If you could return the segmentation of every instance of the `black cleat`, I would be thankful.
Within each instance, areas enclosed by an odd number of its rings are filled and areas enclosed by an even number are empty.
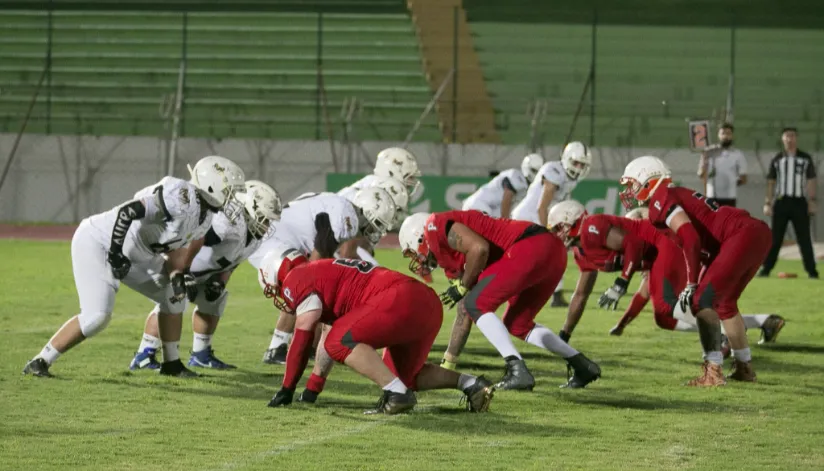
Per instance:
[[[403,413],[411,411],[417,403],[416,397],[413,391],[409,390],[403,394],[390,391],[384,390],[380,399],[374,409],[365,411],[364,414],[370,415],[375,414],[384,414],[391,415]]]
[[[159,370],[159,375],[172,376],[180,378],[191,378],[198,377],[199,375],[185,367],[180,359],[168,362],[163,362]]]
[[[564,299],[562,291],[560,291],[553,293],[552,300],[549,306],[554,308],[558,307],[567,307],[569,306],[568,302]]]
[[[507,390],[528,390],[530,391],[534,388],[535,382],[534,378],[528,369],[523,359],[512,356],[506,359],[506,368],[505,373],[501,380],[495,386],[496,389]]]
[[[273,349],[267,349],[263,357],[263,363],[269,364],[286,365],[286,360],[288,348],[287,344],[282,344],[277,347]]]
[[[769,271],[763,269],[759,271],[757,275],[758,277],[765,278],[769,277]]]
[[[465,397],[461,400],[465,400],[467,405],[467,410],[471,412],[487,412],[489,408],[489,405],[493,397],[495,388],[491,382],[482,376],[480,375],[472,385],[463,390]]]
[[[23,371],[23,375],[31,375],[39,377],[54,377],[49,371],[50,366],[43,358],[34,358],[28,362],[25,366]]]
[[[776,341],[778,335],[784,326],[786,321],[779,315],[771,314],[764,323],[761,328],[762,332],[758,344],[761,345],[768,343],[772,343]]]
[[[574,372],[569,379],[567,383],[560,387],[573,389],[586,387],[590,383],[601,377],[601,368],[594,362],[585,357],[582,353],[579,353],[567,359],[568,365],[568,374],[570,369]]]

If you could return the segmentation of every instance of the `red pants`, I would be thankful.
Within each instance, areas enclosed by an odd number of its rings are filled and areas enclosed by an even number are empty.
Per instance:
[[[413,279],[394,286],[351,310],[334,322],[323,346],[331,358],[342,364],[358,343],[366,344],[375,349],[385,348],[383,359],[387,367],[410,389],[416,389],[416,377],[424,364],[442,324],[443,314],[442,306],[436,293],[424,284]]]
[[[566,248],[560,239],[550,233],[541,233],[519,241],[506,250],[500,259],[487,267],[481,274],[477,283],[464,299],[464,305],[473,321],[486,313],[493,312],[505,302],[509,303],[502,321],[512,335],[522,339],[526,337],[535,325],[534,319],[552,295],[557,285],[561,280],[567,265],[567,257]]]
[[[658,254],[651,268],[649,276],[649,287],[650,297],[653,303],[654,317],[657,325],[664,329],[673,330],[678,320],[673,317],[673,311],[680,294],[686,286],[687,278],[686,264],[683,252],[676,244],[661,244],[657,246]]]
[[[742,292],[758,271],[772,245],[772,235],[768,226],[760,221],[752,220],[737,230],[734,235],[722,242],[718,255],[711,263],[700,282],[694,297],[692,309],[696,312],[702,309],[713,308],[722,320],[729,319],[739,314],[737,302]]]

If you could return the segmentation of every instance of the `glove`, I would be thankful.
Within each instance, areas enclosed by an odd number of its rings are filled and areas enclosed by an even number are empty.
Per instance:
[[[447,308],[451,309],[470,291],[464,286],[460,280],[456,279],[451,281],[451,286],[444,292],[440,296],[441,301]]]
[[[188,270],[184,274],[184,283],[186,294],[187,299],[191,302],[195,302],[198,292],[197,282],[195,277]]]
[[[562,340],[568,344],[572,334],[564,330],[561,330],[558,335]]]
[[[599,299],[598,303],[601,308],[610,309],[617,309],[619,299],[626,293],[628,285],[628,281],[620,277],[616,278],[614,283]]]
[[[217,300],[222,294],[225,288],[225,283],[220,279],[220,275],[214,275],[206,281],[204,288],[204,296],[207,302],[213,302]]]
[[[268,404],[268,407],[277,407],[290,405],[292,402],[294,393],[294,389],[281,388]]]
[[[686,313],[693,313],[691,308],[694,295],[697,288],[697,284],[688,284],[679,296],[679,305],[682,311]]]
[[[298,402],[309,403],[314,404],[316,401],[320,393],[306,388],[301,394],[298,398]]]
[[[176,272],[172,274],[170,281],[173,293],[173,295],[169,300],[174,303],[180,302],[186,297],[187,293],[185,278],[184,272]]]
[[[609,331],[609,335],[616,336],[621,336],[625,327],[618,325],[616,325]]]
[[[111,268],[114,279],[121,280],[127,276],[131,266],[130,260],[121,252],[117,252],[109,251],[107,258]]]

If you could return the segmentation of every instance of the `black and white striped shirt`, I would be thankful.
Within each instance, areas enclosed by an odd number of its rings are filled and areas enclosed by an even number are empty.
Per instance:
[[[785,152],[780,152],[772,159],[767,178],[776,181],[776,198],[789,197],[806,198],[806,181],[816,177],[816,173],[814,163],[811,156],[803,151],[797,150],[795,155],[789,155]]]

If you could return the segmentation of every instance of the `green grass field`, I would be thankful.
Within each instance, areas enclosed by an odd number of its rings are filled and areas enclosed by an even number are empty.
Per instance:
[[[278,389],[283,368],[260,363],[275,320],[275,310],[260,293],[251,268],[245,264],[230,285],[232,296],[214,343],[219,357],[240,366],[233,372],[210,372],[196,380],[167,379],[150,372],[130,373],[127,368],[151,305],[126,287],[121,290],[109,329],[60,358],[52,368],[55,380],[21,377],[21,369],[62,323],[78,311],[68,242],[0,241],[2,304],[0,322],[0,469],[39,470],[58,469],[333,470],[543,470],[798,469],[824,470],[824,320],[820,301],[824,285],[806,280],[755,279],[739,306],[746,313],[779,312],[789,320],[776,345],[756,347],[759,331],[750,333],[759,382],[708,390],[688,389],[681,384],[699,373],[700,353],[697,335],[659,331],[646,310],[619,339],[606,334],[619,315],[589,307],[571,343],[601,364],[604,377],[584,390],[558,390],[566,372],[562,360],[518,342],[538,382],[534,393],[497,392],[489,414],[468,414],[458,407],[459,393],[453,391],[420,393],[418,410],[408,416],[362,416],[379,397],[379,388],[344,367],[337,366],[316,406],[296,404],[286,409],[269,409],[265,404]],[[473,331],[462,359],[462,370],[498,379],[503,363],[478,331]],[[430,358],[440,360],[453,315],[449,312]],[[539,321],[558,330],[566,311],[546,308]],[[382,251],[377,256],[385,265],[406,270],[398,252]],[[181,352],[190,348],[192,338],[187,315]],[[784,262],[776,269],[802,272],[799,262]],[[574,269],[567,272],[567,288],[571,291],[577,275]],[[605,290],[612,277],[602,276],[595,292]]]

